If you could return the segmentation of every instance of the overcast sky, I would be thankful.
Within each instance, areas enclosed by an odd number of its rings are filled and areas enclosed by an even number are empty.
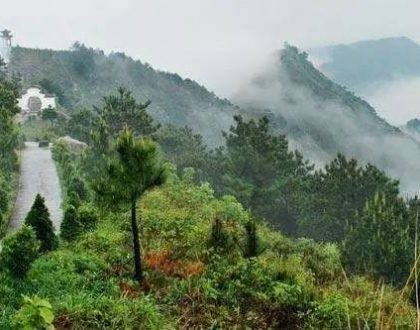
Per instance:
[[[248,79],[260,63],[275,50],[280,48],[285,40],[302,48],[333,43],[343,43],[365,39],[404,35],[420,42],[420,0],[414,0],[152,0],[148,1],[140,0],[2,0],[0,15],[0,28],[6,27],[14,32],[14,43],[22,46],[61,49],[67,49],[74,41],[80,41],[95,48],[100,48],[106,51],[123,51],[135,58],[149,63],[156,68],[179,73],[183,76],[193,78],[222,96],[230,96],[242,81]]]

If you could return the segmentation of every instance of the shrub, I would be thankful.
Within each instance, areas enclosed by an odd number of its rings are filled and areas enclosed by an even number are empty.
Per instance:
[[[80,200],[81,201],[86,201],[88,198],[88,192],[85,185],[84,181],[77,177],[73,177],[70,182],[69,185],[68,190],[68,194],[70,194],[70,192],[74,192],[78,197]]]
[[[78,208],[81,204],[81,200],[77,193],[75,191],[67,189],[67,203],[69,206],[73,206],[74,208]]]
[[[32,262],[38,257],[39,253],[40,244],[36,237],[36,235],[32,228],[24,225],[19,231],[9,235],[4,239],[3,246],[0,257],[0,262],[3,267],[8,270],[11,275],[18,278],[23,278],[31,266]]]
[[[348,303],[346,298],[339,294],[335,294],[325,298],[322,302],[318,303],[313,310],[309,318],[309,328],[320,329],[340,329],[347,328],[349,320],[348,311]]]
[[[47,301],[35,296],[31,298],[24,296],[24,302],[21,308],[15,316],[15,322],[16,326],[20,329],[54,329],[52,324],[54,317],[51,304]]]
[[[45,199],[38,194],[37,195],[31,209],[27,215],[25,220],[25,224],[31,226],[34,230],[36,234],[37,238],[41,244],[40,251],[44,252],[54,250],[57,246],[57,239],[54,230],[53,224],[50,218],[49,212],[45,204]]]
[[[312,272],[318,284],[322,284],[338,278],[342,275],[342,269],[339,250],[336,245],[329,243],[317,243],[310,239],[302,239],[297,239],[296,249],[296,253],[301,256],[303,261],[308,269]]]
[[[95,229],[99,219],[98,213],[96,207],[91,204],[90,204],[84,203],[86,204],[82,204],[78,209],[78,212],[79,220],[82,226],[84,231],[90,231]]]
[[[81,222],[80,222],[78,214],[75,207],[71,205],[65,210],[65,211],[63,220],[61,226],[60,231],[60,235],[64,240],[68,241],[72,241],[74,240],[82,233],[83,229]]]
[[[5,179],[0,171],[0,214],[7,211],[9,199],[9,191],[10,189],[8,184],[6,178]]]

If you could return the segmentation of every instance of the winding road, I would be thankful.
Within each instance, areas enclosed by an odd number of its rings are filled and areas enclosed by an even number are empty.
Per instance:
[[[52,154],[50,148],[39,148],[37,142],[26,142],[25,147],[22,151],[21,158],[21,164],[19,185],[19,189],[12,216],[8,229],[13,230],[19,228],[24,222],[25,218],[33,203],[37,192],[46,199],[46,205],[50,212],[51,219],[56,230],[59,230],[63,214],[61,207],[61,192],[59,180],[55,164],[52,158]]]

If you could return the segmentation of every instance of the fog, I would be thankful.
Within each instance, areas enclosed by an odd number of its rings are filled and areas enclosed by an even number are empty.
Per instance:
[[[412,193],[417,192],[420,186],[420,145],[409,137],[394,129],[367,111],[356,111],[338,102],[324,101],[303,85],[298,85],[291,81],[289,75],[280,64],[278,55],[270,58],[266,65],[266,70],[240,89],[233,99],[237,103],[245,109],[263,109],[272,113],[271,117],[274,123],[274,127],[278,132],[287,134],[292,148],[296,148],[318,166],[322,166],[339,152],[349,157],[353,157],[364,163],[371,163],[384,170],[391,176],[400,180],[402,190],[406,193]]]
[[[349,42],[366,39],[405,35],[420,42],[420,21],[418,17],[420,2],[416,0],[358,0],[348,1],[326,0],[182,0],[175,1],[165,0],[146,1],[142,0],[61,0],[15,0],[2,2],[0,13],[0,27],[12,30],[14,37],[14,43],[26,46],[59,49],[67,49],[76,40],[108,51],[123,51],[136,58],[150,63],[156,68],[176,72],[185,77],[193,78],[223,97],[230,97],[240,83],[248,80],[267,56],[287,41],[304,49],[314,46]]]
[[[410,78],[398,79],[387,82],[380,83],[374,86],[370,86],[362,95],[377,110],[378,114],[394,125],[399,126],[406,124],[406,122],[414,118],[420,118],[420,77],[416,78]]]
[[[276,70],[274,77],[271,67],[259,82],[248,83],[257,72],[262,72],[268,58],[287,41],[303,49],[325,45],[396,36],[406,36],[420,43],[420,2],[416,0],[360,0],[348,1],[326,0],[199,0],[159,0],[149,1],[127,0],[77,0],[67,1],[45,0],[15,0],[2,3],[0,14],[0,27],[12,30],[14,44],[30,47],[68,49],[76,40],[108,52],[121,51],[156,68],[173,72],[196,80],[223,98],[234,96],[234,101],[242,105],[269,109],[286,120],[292,144],[301,148],[315,162],[323,162],[337,150],[375,163],[401,179],[406,189],[411,191],[418,184],[409,178],[420,173],[417,145],[403,136],[374,134],[370,128],[364,114],[361,118],[336,103],[321,103],[309,91],[297,88]],[[420,80],[394,82],[366,95],[381,115],[395,124],[401,124],[418,112],[419,97],[417,92]],[[327,156],[314,138],[314,134],[329,135]],[[223,126],[227,125],[230,119],[223,117]],[[308,134],[298,134],[299,130]]]

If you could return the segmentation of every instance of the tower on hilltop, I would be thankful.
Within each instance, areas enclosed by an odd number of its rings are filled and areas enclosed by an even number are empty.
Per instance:
[[[11,50],[12,42],[12,37],[13,37],[10,30],[4,29],[4,30],[0,32],[0,56],[6,64],[7,63],[8,63],[10,59]]]

